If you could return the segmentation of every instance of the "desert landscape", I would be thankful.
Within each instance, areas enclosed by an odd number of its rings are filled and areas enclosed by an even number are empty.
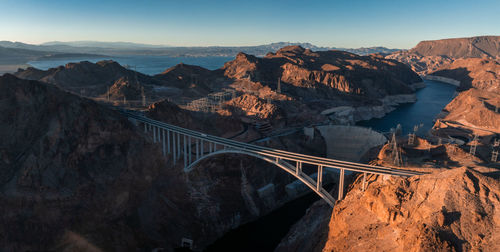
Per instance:
[[[171,45],[148,42],[103,42],[89,35],[90,40],[46,41],[42,43],[14,42],[7,32],[0,46],[0,251],[417,251],[500,251],[500,36],[491,35],[416,41],[410,49],[392,49],[382,46],[335,46],[309,43],[275,42],[236,46],[189,46],[182,43]]]

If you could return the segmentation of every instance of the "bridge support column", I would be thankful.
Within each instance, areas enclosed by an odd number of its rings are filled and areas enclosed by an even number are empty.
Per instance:
[[[144,132],[147,133],[147,124],[146,123],[142,123],[144,124]]]
[[[214,143],[209,142],[209,153],[212,153],[213,149],[213,146],[212,148],[213,144]]]
[[[296,167],[295,174],[298,175],[302,172],[302,162],[297,161],[296,163]]]
[[[177,133],[173,132],[172,133],[172,141],[173,157],[173,162],[175,166],[176,162],[176,158],[177,156],[176,152],[177,148],[176,143],[176,139],[174,138],[176,138],[175,134]]]
[[[179,159],[181,155],[181,151],[180,138],[180,133],[177,133],[177,158],[175,159]]]
[[[156,131],[157,131],[155,126],[153,126],[153,142],[156,143]]]
[[[344,189],[344,176],[345,172],[344,169],[340,169],[340,174],[339,185],[338,200],[342,200],[343,199]]]
[[[161,128],[159,127],[157,127],[157,142],[161,142],[160,135],[161,137]]]
[[[170,155],[171,152],[170,145],[170,132],[169,130],[165,131],[167,132],[167,151]]]
[[[200,145],[201,151],[200,152],[201,154],[199,155],[203,156],[204,154],[204,141],[202,140],[200,141]]]
[[[321,165],[318,166],[317,179],[317,191],[320,192],[321,187],[322,189],[322,184],[323,170],[323,166]]]
[[[191,164],[192,162],[192,145],[191,136],[188,136],[188,154],[189,162],[187,163]]]
[[[196,147],[196,160],[200,159],[199,158],[199,140],[197,137],[195,140],[196,144],[195,149]]]
[[[362,191],[364,192],[365,191],[366,177],[366,173],[363,173],[363,178]]]
[[[163,129],[161,129],[162,135],[162,150],[163,156],[166,156],[166,152],[165,139],[165,130]]]
[[[184,135],[183,144],[183,151],[184,167],[187,167],[187,148],[186,135]]]

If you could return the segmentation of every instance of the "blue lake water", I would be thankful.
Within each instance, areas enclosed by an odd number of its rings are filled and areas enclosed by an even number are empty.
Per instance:
[[[361,126],[370,127],[375,130],[382,132],[388,132],[391,128],[395,128],[397,124],[401,124],[404,135],[412,131],[414,126],[423,123],[423,127],[418,131],[418,135],[424,135],[432,128],[434,119],[441,111],[452,99],[456,89],[456,86],[440,82],[425,80],[427,87],[421,89],[416,92],[417,102],[409,104],[400,105],[397,109],[388,114],[384,117],[379,119],[374,119],[358,122],[357,125]]]
[[[395,128],[397,124],[401,124],[404,134],[411,132],[414,126],[424,124],[417,134],[424,135],[432,128],[434,117],[452,100],[456,87],[452,85],[440,82],[432,81],[425,81],[428,86],[416,92],[417,102],[412,104],[405,104],[401,105],[394,111],[382,118],[358,122],[357,125],[371,128],[381,132],[388,132],[391,128]],[[128,65],[140,72],[151,75],[157,74],[177,64],[182,63],[200,66],[212,70],[220,68],[226,62],[234,59],[234,57],[175,57],[144,55],[132,55],[128,56],[114,56],[98,58],[81,58],[33,61],[28,63],[34,67],[44,70],[66,64],[70,62],[78,62],[86,60],[94,63],[101,60],[112,60],[116,61],[122,65]]]
[[[119,63],[123,66],[127,65],[133,68],[135,67],[138,72],[151,75],[158,74],[175,65],[181,63],[200,66],[212,70],[218,69],[223,66],[225,62],[235,59],[232,57],[171,57],[165,56],[143,55],[129,55],[127,56],[119,56],[80,58],[57,59],[33,61],[27,63],[34,67],[43,70],[56,67],[70,63],[85,61],[93,62],[94,63],[103,60],[113,60]]]

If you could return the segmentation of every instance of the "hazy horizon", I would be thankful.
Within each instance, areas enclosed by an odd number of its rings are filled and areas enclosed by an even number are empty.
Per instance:
[[[49,2],[30,0],[5,0],[0,3],[0,7],[4,13],[0,17],[0,40],[16,41],[32,44],[38,44],[56,41],[68,42],[79,41],[123,42],[180,47],[205,46],[254,46],[284,41],[309,43],[321,47],[355,48],[381,46],[389,48],[408,49],[415,46],[420,41],[450,38],[480,36],[500,34],[496,12],[500,7],[500,1],[486,0],[473,3],[464,0],[454,1],[433,1],[425,0],[416,2],[370,1],[311,1],[307,3],[300,1],[276,1],[268,2],[260,0],[251,2],[229,1],[215,1],[209,2],[197,0],[179,2],[154,0],[146,2],[128,1],[67,1],[57,0]]]

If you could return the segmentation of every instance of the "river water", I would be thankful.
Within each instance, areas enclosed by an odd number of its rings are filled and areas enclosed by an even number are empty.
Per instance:
[[[412,132],[415,125],[424,124],[417,133],[421,136],[426,134],[432,128],[434,119],[439,113],[453,98],[456,89],[453,85],[435,81],[425,80],[426,87],[416,92],[417,102],[413,103],[405,104],[400,105],[397,109],[388,114],[384,117],[379,119],[374,119],[358,122],[357,125],[366,127],[370,127],[375,130],[381,132],[389,132],[391,128],[395,128],[397,124],[401,124],[404,135]]]

